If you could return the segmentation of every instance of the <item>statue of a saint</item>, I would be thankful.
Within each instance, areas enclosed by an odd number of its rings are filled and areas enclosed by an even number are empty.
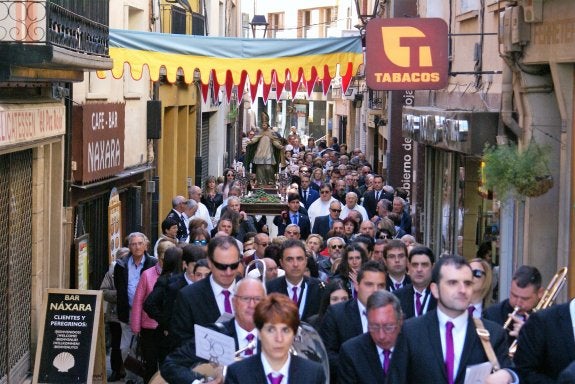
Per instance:
[[[279,170],[279,166],[283,161],[283,147],[280,138],[276,136],[269,126],[269,117],[266,112],[262,112],[261,127],[261,131],[255,136],[251,140],[246,147],[245,164],[246,168],[256,174],[257,183],[262,186],[275,184],[275,175]]]

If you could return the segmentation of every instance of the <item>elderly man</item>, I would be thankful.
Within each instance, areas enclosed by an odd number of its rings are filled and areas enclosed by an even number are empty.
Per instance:
[[[345,204],[342,208],[342,211],[340,217],[341,219],[345,219],[348,215],[350,211],[354,210],[359,212],[362,215],[362,222],[369,221],[369,218],[365,208],[358,204],[358,195],[354,192],[347,192],[345,199]]]
[[[360,225],[359,229],[359,233],[368,237],[375,240],[375,236],[376,230],[375,224],[371,221],[367,220],[368,221],[363,221]]]
[[[212,325],[208,325],[209,328],[234,338],[235,342],[235,350],[245,349],[240,356],[245,357],[250,356],[255,354],[257,349],[258,332],[254,323],[253,316],[256,306],[266,295],[265,288],[260,280],[251,277],[247,277],[237,283],[232,301],[235,315],[233,319],[223,322],[220,326]],[[207,363],[207,361],[196,356],[195,340],[191,340],[169,355],[161,367],[161,373],[163,378],[171,383],[190,383],[198,379],[202,379],[201,375],[191,370],[197,363]]]
[[[334,273],[332,270],[333,265],[335,261],[341,258],[343,254],[343,250],[345,246],[345,242],[343,238],[339,237],[332,237],[327,240],[327,246],[329,257],[327,258],[322,258],[318,263],[318,267],[320,271],[326,274],[329,278],[333,277]]]
[[[208,224],[207,228],[210,232],[214,227],[210,217],[209,212],[206,206],[201,202],[202,192],[201,188],[197,186],[192,186],[188,188],[188,192],[189,198],[194,200],[198,204],[197,210],[193,218],[199,218],[203,220]]]
[[[367,314],[368,332],[350,339],[343,344],[340,350],[338,369],[339,367],[338,383],[345,384],[353,383],[362,384],[385,384],[391,360],[392,353],[403,322],[402,311],[399,300],[392,294],[386,291],[376,291],[368,297],[366,308]]]
[[[327,238],[327,233],[332,229],[333,221],[338,220],[342,210],[340,201],[335,200],[330,203],[329,208],[329,214],[322,216],[316,218],[313,226],[312,233],[319,234],[323,238]]]
[[[257,232],[253,217],[240,210],[241,207],[240,202],[240,198],[234,196],[228,198],[228,202],[227,211],[232,211],[238,213],[240,218],[239,223],[235,237],[242,243],[247,233],[252,232]]]
[[[405,210],[406,204],[405,200],[400,197],[395,197],[393,200],[393,207],[392,212],[400,215],[401,219],[399,226],[407,234],[411,234],[411,230],[412,222],[410,214]]]
[[[188,238],[189,234],[187,224],[187,219],[185,215],[186,205],[187,199],[183,196],[175,196],[172,200],[172,207],[171,211],[167,214],[166,219],[170,219],[178,223],[178,231],[176,237],[180,242],[185,242]]]

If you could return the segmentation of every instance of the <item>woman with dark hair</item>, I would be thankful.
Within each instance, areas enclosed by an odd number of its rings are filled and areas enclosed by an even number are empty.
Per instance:
[[[230,189],[235,183],[236,174],[234,170],[230,168],[225,170],[224,175],[224,179],[223,183],[219,184],[217,188],[218,188],[218,192],[222,195],[223,199],[224,200],[228,198],[228,194]]]
[[[213,218],[218,207],[223,201],[223,195],[218,191],[215,176],[211,175],[207,177],[201,199],[201,202],[207,207],[210,217]]]
[[[202,228],[196,228],[190,231],[189,243],[193,245],[203,247],[207,252],[207,246],[211,238],[209,233],[206,229]]]
[[[278,293],[271,293],[256,306],[254,316],[254,322],[258,331],[261,350],[258,354],[244,359],[229,366],[226,374],[225,383],[230,384],[238,383],[245,384],[267,383],[278,384],[324,384],[326,380],[324,370],[319,363],[294,355],[290,355],[290,350],[298,330],[300,323],[297,305],[285,295]]]
[[[351,217],[347,216],[344,220],[343,218],[344,230],[344,237],[347,243],[350,239],[354,236],[353,235],[357,234],[359,230],[359,226],[358,222]]]
[[[363,263],[367,262],[368,258],[367,253],[364,247],[356,243],[350,243],[345,249],[340,263],[336,270],[333,278],[337,278],[342,280],[350,298],[357,298],[357,293],[355,287],[357,283],[357,274]]]
[[[306,321],[317,330],[318,330],[324,316],[329,306],[349,300],[350,297],[345,286],[345,283],[340,279],[336,278],[332,278],[322,291],[319,309],[317,315],[310,316]]]

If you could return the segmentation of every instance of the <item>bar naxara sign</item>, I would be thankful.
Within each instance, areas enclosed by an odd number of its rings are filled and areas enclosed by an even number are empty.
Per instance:
[[[368,22],[366,30],[366,79],[368,87],[373,90],[431,90],[444,88],[447,84],[448,76],[448,27],[444,20],[437,18],[392,18],[386,19],[374,18]]]

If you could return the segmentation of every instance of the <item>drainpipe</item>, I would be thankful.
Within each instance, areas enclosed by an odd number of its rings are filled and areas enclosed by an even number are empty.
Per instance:
[[[513,74],[508,64],[504,61],[502,76],[501,103],[500,117],[502,122],[518,137],[522,137],[522,129],[512,115],[513,111]],[[499,127],[501,131],[497,135],[503,135],[503,127]]]

